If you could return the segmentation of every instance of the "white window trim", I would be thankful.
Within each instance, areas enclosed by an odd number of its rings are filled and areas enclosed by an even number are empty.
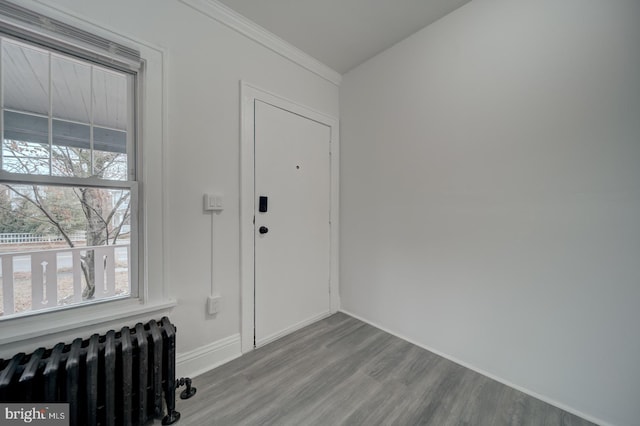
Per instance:
[[[9,318],[2,321],[0,336],[0,356],[4,355],[5,346],[27,346],[34,341],[40,343],[39,338],[56,333],[63,335],[87,335],[99,329],[100,324],[129,319],[137,316],[162,313],[176,306],[176,301],[170,297],[170,289],[165,279],[168,275],[167,244],[164,221],[168,205],[164,193],[165,139],[167,132],[166,98],[167,94],[166,67],[167,51],[143,41],[118,33],[69,11],[32,1],[13,0],[18,4],[49,17],[56,19],[97,35],[134,48],[140,52],[144,65],[140,71],[138,97],[140,124],[138,131],[138,156],[139,206],[142,210],[139,222],[141,233],[139,240],[139,264],[138,299],[134,298],[91,304],[84,304],[59,311],[36,313],[29,316]]]

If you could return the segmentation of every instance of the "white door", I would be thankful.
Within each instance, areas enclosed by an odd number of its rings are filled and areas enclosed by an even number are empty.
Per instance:
[[[254,317],[255,343],[258,347],[330,313],[330,293],[329,289],[330,259],[330,127],[302,116],[255,99],[255,228],[255,313]]]

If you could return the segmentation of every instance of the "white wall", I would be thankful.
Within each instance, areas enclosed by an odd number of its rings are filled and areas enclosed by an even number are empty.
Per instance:
[[[240,79],[332,116],[338,117],[338,87],[176,0],[121,0],[99,1],[73,0],[45,0],[41,2],[69,12],[115,32],[157,46],[166,51],[167,129],[164,157],[164,193],[166,209],[164,216],[165,258],[156,257],[149,260],[149,268],[165,268],[172,295],[177,301],[177,306],[168,314],[178,329],[178,354],[191,353],[238,334],[240,330],[239,227],[239,179]],[[221,296],[220,312],[215,318],[206,315],[205,303],[210,290],[211,248],[211,215],[202,211],[202,194],[214,191],[224,194],[225,210],[215,218],[215,284]],[[22,350],[65,338],[66,333],[23,344]],[[86,333],[132,322],[127,319],[82,331]],[[161,182],[146,182],[147,188],[159,189]],[[22,1],[27,6],[32,2]]]
[[[640,413],[640,165],[640,2],[631,0],[476,0],[346,74],[341,87],[341,293],[343,309],[590,418],[621,425],[637,424]]]

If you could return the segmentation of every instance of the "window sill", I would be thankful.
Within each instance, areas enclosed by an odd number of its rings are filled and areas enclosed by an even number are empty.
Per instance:
[[[135,299],[129,299],[122,301],[115,301],[98,305],[89,305],[76,309],[32,315],[28,317],[21,317],[2,321],[2,333],[0,337],[0,346],[41,337],[60,332],[69,332],[86,327],[118,320],[119,321],[141,315],[165,311],[175,307],[177,303],[173,300],[167,300],[159,302],[143,304]],[[77,337],[90,337],[82,335]]]

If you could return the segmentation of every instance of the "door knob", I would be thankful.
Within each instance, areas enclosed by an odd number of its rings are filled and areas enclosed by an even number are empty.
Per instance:
[[[263,226],[262,225],[259,229],[259,233],[261,234],[265,234],[269,231],[267,227]]]

